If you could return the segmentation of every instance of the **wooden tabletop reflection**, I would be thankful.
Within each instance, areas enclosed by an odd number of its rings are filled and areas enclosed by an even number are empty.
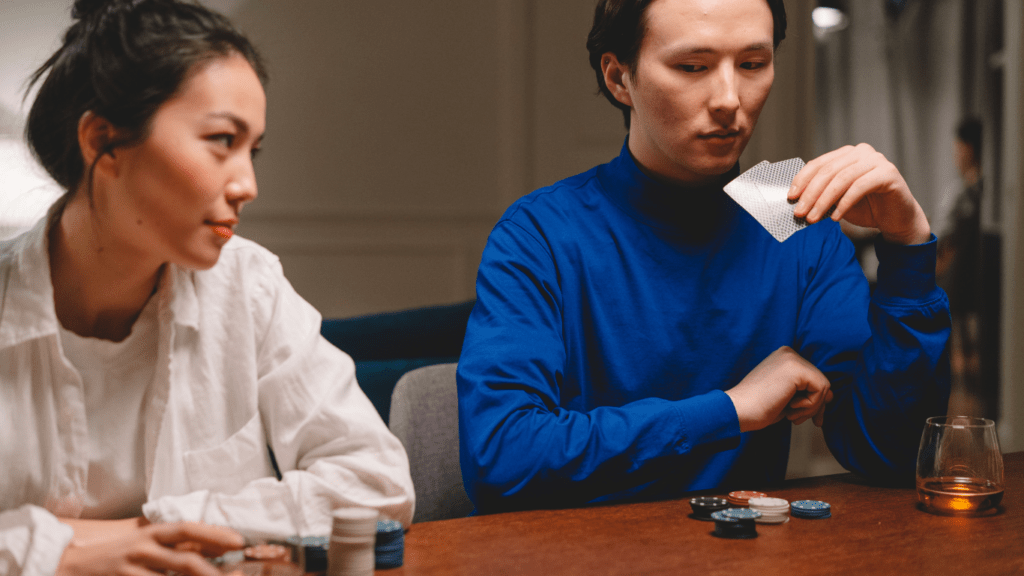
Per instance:
[[[782,525],[758,525],[759,538],[748,540],[727,540],[710,536],[715,524],[690,519],[688,499],[611,506],[509,513],[415,524],[406,533],[404,567],[376,572],[382,576],[526,574],[775,574],[798,575],[837,574],[958,574],[1024,574],[1024,452],[1005,455],[1006,488],[1000,512],[986,517],[964,518],[937,516],[918,510],[915,489],[872,487],[850,473],[789,481],[778,487],[749,486],[788,500],[815,499],[831,503],[833,517],[825,520],[793,519]]]

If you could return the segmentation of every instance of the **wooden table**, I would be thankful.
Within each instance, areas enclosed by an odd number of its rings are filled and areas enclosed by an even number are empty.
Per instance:
[[[825,520],[792,519],[783,525],[756,525],[760,537],[750,540],[728,540],[710,536],[715,523],[689,519],[689,499],[573,509],[520,512],[414,524],[406,534],[404,567],[376,572],[381,576],[528,574],[612,574],[665,575],[768,574],[809,575],[828,574],[971,575],[1024,574],[1024,451],[1004,456],[1006,489],[1000,514],[979,518],[940,517],[916,509],[916,490],[872,487],[850,474],[787,481],[778,489],[765,489],[771,495],[789,500],[816,499],[831,503],[833,517]]]

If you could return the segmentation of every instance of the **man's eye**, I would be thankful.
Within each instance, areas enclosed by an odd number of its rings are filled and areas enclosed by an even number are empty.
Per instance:
[[[766,65],[764,62],[744,62],[741,66],[741,68],[749,70],[754,70],[762,68]]]
[[[678,67],[685,72],[690,73],[700,72],[706,70],[706,67],[702,65],[688,64],[683,64]]]

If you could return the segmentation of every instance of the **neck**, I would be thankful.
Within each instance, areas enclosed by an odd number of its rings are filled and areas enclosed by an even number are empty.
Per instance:
[[[980,169],[977,167],[971,167],[963,172],[963,179],[964,183],[968,186],[974,186],[980,179]]]
[[[84,194],[80,192],[72,198],[49,231],[49,257],[57,318],[65,328],[81,336],[119,341],[128,336],[135,321],[157,286],[163,263],[153,260],[110,234]]]

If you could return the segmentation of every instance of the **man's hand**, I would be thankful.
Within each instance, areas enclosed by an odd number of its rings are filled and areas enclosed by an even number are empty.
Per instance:
[[[829,381],[817,368],[788,346],[784,346],[771,354],[760,363],[738,384],[726,392],[732,400],[738,415],[741,432],[758,430],[787,418],[797,425],[812,418],[819,428],[823,421],[825,404],[833,399]]]
[[[76,528],[76,536],[64,552],[57,570],[58,576],[111,575],[147,575],[172,571],[191,576],[221,576],[220,571],[202,557],[216,557],[228,551],[242,548],[245,542],[240,535],[227,528],[205,524],[186,522],[140,526],[138,519],[132,519],[135,523],[134,528],[122,521],[112,521],[110,537],[104,537],[97,530],[97,521],[87,527],[90,533],[80,538],[75,523],[67,522]]]
[[[788,199],[799,199],[793,213],[798,217],[805,217],[809,223],[815,223],[824,218],[831,207],[836,206],[831,218],[836,221],[844,218],[850,223],[865,227],[878,228],[887,242],[906,245],[925,243],[930,239],[931,230],[923,210],[914,198],[902,176],[893,164],[867,144],[847,146],[823,155],[807,164],[794,178]]]

